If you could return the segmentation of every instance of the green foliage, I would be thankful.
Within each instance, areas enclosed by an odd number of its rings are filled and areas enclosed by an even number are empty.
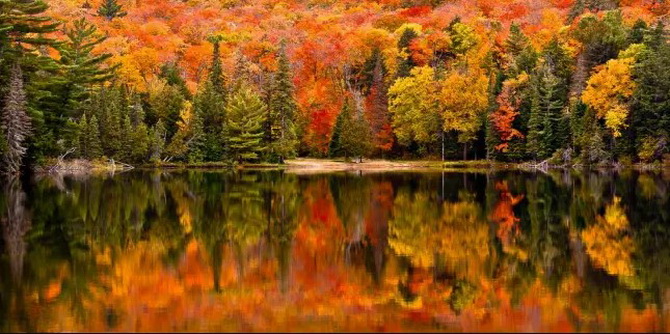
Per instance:
[[[582,17],[573,33],[574,37],[579,41],[584,44],[586,56],[591,66],[602,64],[611,59],[616,58],[620,50],[624,49],[627,43],[628,37],[628,32],[624,23],[620,10],[607,11],[601,20],[597,16],[590,14]]]
[[[410,72],[416,65],[411,56],[409,55],[407,50],[413,40],[418,37],[418,33],[410,27],[406,27],[403,31],[398,41],[398,49],[406,53],[398,62],[398,67],[396,73],[396,77],[401,78],[406,77],[410,75]]]
[[[227,114],[228,118],[227,125],[229,138],[228,138],[231,155],[231,157],[240,162],[249,161],[254,161],[259,159],[259,154],[265,150],[265,148],[262,142],[263,136],[263,125],[266,115],[266,107],[261,100],[259,95],[244,85],[236,92],[231,97],[227,107]]]
[[[329,148],[329,155],[333,157],[338,156],[344,156],[345,158],[356,157],[361,158],[371,152],[372,148],[372,135],[369,123],[361,111],[357,112],[353,111],[349,101],[345,101],[341,111],[337,118],[335,128],[331,140]]]
[[[636,137],[635,143],[641,159],[648,161],[655,159],[668,152],[667,144],[659,145],[658,150],[654,150],[651,141],[659,140],[659,144],[666,143],[670,137],[670,51],[662,25],[659,24],[645,36],[645,47],[639,56],[638,61],[633,70],[637,88],[633,95],[631,109],[631,125]]]
[[[93,115],[89,121],[87,115],[83,113],[79,123],[79,140],[78,155],[83,158],[88,159],[94,159],[102,156],[102,150],[100,140],[100,135],[98,125],[98,119]]]
[[[563,132],[561,124],[563,121],[563,103],[564,99],[558,95],[559,79],[550,72],[546,66],[539,71],[536,81],[532,107],[528,126],[529,130],[527,140],[527,149],[529,154],[539,159],[545,159],[549,157],[558,149],[565,145],[567,137]]]
[[[118,4],[118,0],[104,0],[102,4],[99,8],[97,12],[98,15],[104,17],[108,20],[112,20],[113,18],[126,16],[128,14],[122,9],[122,5]]]
[[[294,96],[294,88],[289,60],[286,54],[285,43],[282,43],[279,52],[278,63],[278,67],[273,79],[270,95],[266,130],[266,140],[270,146],[270,150],[273,155],[277,156],[279,161],[283,162],[284,158],[289,158],[295,156],[298,142],[296,134],[295,121],[297,116],[298,108]]]

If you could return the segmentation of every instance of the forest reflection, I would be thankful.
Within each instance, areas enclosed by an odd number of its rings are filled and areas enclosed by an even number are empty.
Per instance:
[[[670,204],[670,172],[656,173],[583,171],[456,173],[425,172],[296,174],[282,171],[180,172],[138,171],[111,176],[44,178],[28,181],[4,180],[2,198],[3,211],[0,268],[0,331],[246,331],[450,330],[461,331],[668,331],[670,295]]]

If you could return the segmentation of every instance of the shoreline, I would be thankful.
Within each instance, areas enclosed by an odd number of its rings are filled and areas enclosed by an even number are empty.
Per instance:
[[[627,165],[613,164],[591,165],[570,165],[558,166],[545,164],[496,162],[483,160],[457,161],[413,160],[387,160],[375,159],[365,160],[361,163],[349,162],[338,159],[298,158],[285,161],[287,164],[272,164],[268,163],[246,164],[231,166],[224,163],[199,163],[195,164],[183,163],[174,163],[153,165],[149,164],[134,166],[123,164],[113,164],[82,160],[76,160],[64,161],[55,166],[35,168],[34,173],[39,174],[90,174],[123,172],[135,169],[148,170],[222,170],[226,169],[247,170],[283,170],[300,174],[324,172],[373,172],[396,171],[446,171],[453,172],[510,170],[547,172],[551,170],[600,170],[621,171],[625,170],[648,171],[661,171],[670,169],[670,165],[657,164],[639,164]]]

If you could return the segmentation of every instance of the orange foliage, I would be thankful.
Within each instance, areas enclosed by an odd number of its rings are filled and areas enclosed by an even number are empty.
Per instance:
[[[518,91],[520,86],[526,83],[529,77],[524,73],[517,78],[505,81],[503,85],[502,91],[495,101],[500,105],[498,109],[490,115],[492,123],[498,133],[502,143],[496,146],[496,149],[505,152],[507,151],[509,144],[508,142],[515,138],[524,138],[523,134],[518,130],[513,128],[513,123],[517,115],[519,114],[518,109],[521,99]]]
[[[495,187],[498,192],[498,199],[491,213],[491,219],[498,224],[498,229],[496,233],[502,244],[505,249],[510,248],[514,244],[514,239],[520,235],[520,231],[517,223],[521,221],[516,216],[513,210],[515,206],[524,199],[524,194],[513,196],[506,181],[501,181],[496,183]]]

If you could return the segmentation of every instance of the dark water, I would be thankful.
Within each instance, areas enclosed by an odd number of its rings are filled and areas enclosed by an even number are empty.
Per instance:
[[[4,331],[336,331],[364,330],[389,331],[668,331],[670,296],[670,173],[599,172],[509,173],[419,173],[407,172],[360,174],[337,173],[300,175],[278,172],[136,172],[86,178],[45,178],[22,184],[4,181],[2,199],[3,210],[0,267],[0,329]]]

